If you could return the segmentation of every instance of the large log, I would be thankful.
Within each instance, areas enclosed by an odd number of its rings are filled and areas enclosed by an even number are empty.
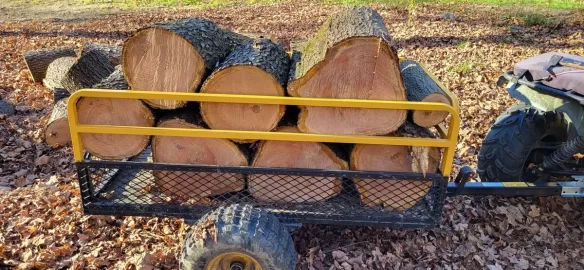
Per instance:
[[[390,44],[390,36],[381,16],[372,9],[363,7],[354,7],[334,15],[327,20],[318,31],[298,52],[294,53],[290,79],[287,90],[291,96],[333,98],[389,100],[406,100],[406,95],[399,69],[399,61],[396,51]],[[407,110],[391,110],[317,107],[303,107],[298,125],[301,131],[310,133],[383,135],[397,130],[406,119]]]
[[[91,51],[97,50],[106,55],[112,64],[112,65],[116,66],[121,63],[121,59],[122,47],[117,45],[112,45],[103,43],[93,42],[86,42],[83,47],[81,52],[81,56]]]
[[[71,137],[68,119],[67,106],[68,96],[55,102],[48,121],[46,122],[44,132],[45,141],[49,146],[54,147],[58,147],[65,146],[70,143]]]
[[[439,148],[384,145],[355,145],[351,153],[350,164],[351,170],[364,171],[412,172],[427,174],[427,172],[434,173],[437,171],[441,156]],[[381,206],[389,210],[401,211],[413,207],[418,201],[424,197],[431,188],[432,182],[428,181],[373,179],[353,179],[360,193],[361,199],[366,205],[373,206]],[[407,122],[396,132],[395,136],[434,137],[431,131]]]
[[[97,125],[110,125],[133,126],[150,127],[154,126],[155,122],[154,114],[141,100],[131,99],[101,98],[89,98],[85,97],[80,99],[77,103],[78,115],[80,124]],[[150,136],[142,135],[90,134],[92,133],[84,133],[80,135],[83,147],[91,154],[101,159],[108,160],[118,160],[134,156],[142,152],[148,145],[150,141]],[[112,74],[97,84],[93,85],[92,88],[120,90],[127,90],[127,85],[124,79],[121,68],[117,68]]]
[[[83,88],[88,88],[100,82],[114,72],[114,67],[106,55],[97,50],[93,50],[79,57],[77,61],[67,72],[61,82],[62,86],[71,93]]]
[[[234,43],[232,39],[239,35],[225,34],[229,32],[220,28],[212,22],[201,18],[188,18],[180,20],[161,23],[139,30],[124,43],[122,54],[122,62],[124,73],[132,90],[148,90],[178,92],[193,92],[197,90],[207,72],[212,71],[216,64],[227,56]],[[151,106],[162,109],[176,109],[185,105],[184,101],[160,100],[144,100]]]
[[[63,57],[77,57],[74,49],[66,47],[59,47],[57,48],[43,49],[27,51],[23,55],[25,62],[32,77],[35,82],[41,82],[45,77],[47,71],[48,65],[56,59]]]
[[[48,88],[54,91],[57,88],[61,88],[63,87],[61,83],[66,74],[69,70],[75,63],[78,59],[75,57],[62,57],[56,59],[50,63],[47,69],[45,78],[43,80],[43,84]]]
[[[342,180],[335,177],[315,177],[305,178],[294,176],[248,175],[249,192],[258,200],[264,202],[291,203],[309,203],[327,200],[339,194],[342,188]],[[337,152],[322,143],[310,142],[282,141],[262,141],[254,157],[252,165],[256,167],[275,167],[344,170],[348,169],[347,162],[340,158]],[[286,132],[300,132],[295,126],[278,127],[275,131]]]
[[[279,96],[284,96],[289,68],[289,58],[284,48],[266,39],[255,39],[243,43],[235,48],[215,70],[205,82],[201,88],[201,92],[208,93]],[[201,113],[204,120],[210,128],[217,129],[263,131],[269,131],[275,128],[285,112],[285,105],[244,104],[201,102]]]
[[[226,139],[191,137],[154,136],[152,142],[153,162],[167,163],[209,165],[240,166],[248,166],[248,159],[245,153],[234,143]],[[245,186],[245,178],[243,174],[212,172],[186,172],[158,170],[154,172],[155,181],[163,193],[175,199],[186,200],[194,198],[220,195],[228,192],[241,191]],[[190,105],[182,109],[168,114],[158,122],[157,127],[199,129],[205,127],[199,115],[193,113],[197,109]]]
[[[437,102],[451,105],[450,100],[446,94],[416,61],[409,60],[405,60],[400,63],[400,68],[404,82],[407,93],[408,101]],[[420,110],[411,112],[411,118],[414,123],[422,127],[432,127],[444,121],[448,114],[448,112],[442,111],[424,111]]]

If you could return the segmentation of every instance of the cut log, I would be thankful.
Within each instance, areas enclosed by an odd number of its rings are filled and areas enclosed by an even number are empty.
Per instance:
[[[155,123],[154,114],[141,100],[131,99],[101,98],[89,98],[85,97],[80,99],[77,104],[78,114],[80,124],[96,125],[110,125],[131,126],[152,127]],[[150,136],[139,135],[95,134],[84,133],[80,135],[83,147],[91,154],[101,159],[108,160],[118,160],[134,156],[142,152],[148,145],[150,141]],[[128,86],[123,83],[124,79],[121,71],[118,67],[111,75],[92,87],[92,88],[125,90]]]
[[[107,56],[111,63],[115,66],[119,65],[121,63],[121,59],[122,47],[117,45],[112,45],[103,43],[91,42],[86,42],[83,47],[81,54],[82,55],[94,50],[100,51],[102,53]]]
[[[414,172],[426,174],[426,172],[436,173],[441,158],[441,154],[439,148],[382,145],[355,145],[351,153],[350,165],[352,170],[365,171],[408,172]],[[370,206],[380,206],[389,210],[402,211],[412,207],[427,194],[432,185],[431,181],[396,180],[378,179],[354,179],[357,189],[359,190],[362,202]],[[434,137],[434,135],[428,130],[407,122],[396,132],[395,136]]]
[[[450,100],[446,94],[425,71],[417,62],[410,60],[405,60],[400,63],[400,68],[409,101],[438,102],[451,105]],[[424,111],[420,110],[411,112],[411,118],[414,123],[422,127],[433,127],[444,121],[448,114],[448,112],[440,111]]]
[[[304,45],[302,51],[294,53],[290,79],[287,90],[291,96],[333,98],[387,100],[406,100],[406,95],[399,69],[399,61],[396,51],[390,44],[390,36],[381,16],[371,8],[357,7],[348,9],[329,18],[313,37]],[[407,110],[394,110],[312,107],[303,107],[298,125],[301,131],[309,133],[383,135],[397,130],[406,119]]]
[[[248,175],[249,192],[258,200],[264,202],[291,203],[309,203],[327,200],[338,195],[342,188],[342,180],[335,177],[311,177],[260,175]],[[323,143],[287,141],[262,141],[255,155],[252,165],[256,167],[274,167],[342,170],[348,169],[347,162],[338,157],[337,153]],[[275,129],[281,132],[300,132],[294,125]]]
[[[50,63],[47,69],[45,78],[43,80],[43,84],[48,88],[54,91],[57,88],[61,88],[63,87],[61,83],[66,74],[69,70],[75,63],[78,59],[75,57],[62,57],[56,59]]]
[[[227,56],[234,42],[230,40],[235,36],[220,28],[212,22],[201,18],[189,18],[181,20],[161,23],[142,29],[137,32],[124,43],[122,54],[123,71],[132,89],[139,90],[181,92],[195,92],[202,82],[204,75],[208,72],[212,71],[216,64]],[[144,100],[151,106],[162,109],[176,109],[185,105],[185,101],[159,100]]]
[[[284,96],[289,66],[289,57],[282,47],[266,39],[255,39],[244,43],[239,46],[225,59],[205,82],[202,87],[201,92],[208,93],[235,94],[248,95],[246,94],[273,96]],[[285,106],[257,104],[207,103],[201,102],[201,113],[204,120],[211,129],[263,131],[269,131],[275,128],[285,112]]]
[[[93,50],[78,58],[77,62],[73,65],[65,75],[60,84],[71,93],[83,88],[88,88],[100,82],[114,72],[114,67],[109,60],[106,55],[97,50]]]
[[[67,109],[67,104],[68,98],[63,98],[59,100],[54,104],[49,120],[46,123],[44,131],[45,142],[52,147],[58,147],[65,146],[69,144],[71,140],[71,136],[69,128],[68,116]]]
[[[45,77],[47,70],[48,66],[56,59],[63,57],[75,57],[77,56],[74,49],[66,47],[57,47],[59,48],[42,49],[29,51],[25,52],[23,56],[26,64],[30,73],[32,77],[35,82],[41,82]]]
[[[189,137],[154,136],[152,142],[153,158],[154,162],[168,163],[210,165],[239,166],[248,166],[248,160],[245,154],[240,150],[236,144],[226,139]],[[230,192],[241,191],[245,186],[245,178],[243,174],[227,173],[195,172],[163,171],[155,171],[154,175],[157,183],[163,193],[175,199],[186,200],[193,198],[219,195]],[[171,117],[166,117],[157,124],[158,127],[175,128],[205,128],[201,125],[201,120],[197,117],[193,117],[192,112],[185,109],[185,113],[178,113]]]

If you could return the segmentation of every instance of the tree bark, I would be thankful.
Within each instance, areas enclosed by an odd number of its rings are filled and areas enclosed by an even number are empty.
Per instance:
[[[407,93],[408,101],[438,102],[451,105],[450,99],[448,97],[443,91],[432,79],[417,62],[410,60],[405,60],[400,63],[400,67],[405,86]],[[422,127],[433,127],[444,121],[448,114],[448,112],[440,111],[412,111],[410,118],[414,123]]]
[[[266,39],[255,39],[243,43],[235,48],[207,79],[200,90],[204,93],[212,93],[250,95],[284,96],[289,67],[289,57],[282,47]],[[286,105],[242,104],[201,102],[201,115],[210,128],[216,129],[262,131],[269,131],[275,128],[284,114]],[[245,140],[237,142],[251,142]]]
[[[35,82],[41,82],[45,77],[47,70],[48,66],[56,59],[63,57],[75,57],[77,56],[74,49],[66,47],[59,47],[57,48],[43,49],[27,51],[23,55],[25,62],[32,77]]]
[[[390,43],[390,36],[381,16],[371,8],[357,7],[348,9],[329,18],[312,38],[301,46],[301,50],[293,53],[288,89],[290,96],[310,97],[361,99],[390,100],[406,100],[405,91],[400,73],[397,53]],[[310,133],[383,135],[397,130],[405,120],[408,111],[402,110],[392,110],[314,107],[303,107],[298,126],[301,131]]]
[[[69,70],[75,63],[77,61],[77,57],[62,57],[56,59],[50,63],[47,69],[45,78],[43,80],[43,84],[48,88],[54,91],[57,88],[63,88],[61,82],[65,76],[65,75]]]
[[[212,71],[216,64],[227,56],[231,49],[242,37],[220,28],[211,21],[200,18],[188,18],[180,20],[161,23],[142,29],[137,32],[124,43],[122,55],[122,61],[123,69],[131,89],[140,90],[150,90],[176,92],[195,92],[202,82],[206,73]],[[186,102],[167,100],[144,100],[151,106],[162,109],[176,109],[184,106]]]
[[[78,101],[77,106],[80,124],[135,126],[152,127],[155,123],[155,117],[153,112],[141,100],[131,99],[101,98],[90,98],[84,97]],[[84,148],[93,155],[101,159],[108,160],[120,160],[126,158],[132,157],[140,153],[147,147],[150,142],[150,136],[144,135],[97,134],[84,133],[80,135]],[[127,84],[125,84],[121,68],[118,67],[112,74],[98,83],[92,86],[92,88],[119,90],[127,90]]]
[[[439,148],[383,145],[355,145],[351,152],[351,169],[359,171],[413,172],[426,174],[427,172],[436,173],[441,158],[441,154]],[[370,206],[381,206],[388,210],[401,211],[408,209],[416,205],[417,202],[425,196],[432,186],[432,181],[426,181],[375,179],[353,179],[360,193],[361,199],[364,203]],[[395,136],[416,137],[435,137],[434,133],[426,129],[407,122],[396,132]]]
[[[154,162],[168,163],[210,165],[237,166],[248,166],[248,158],[234,143],[226,139],[191,137],[154,136],[152,142],[153,158]],[[157,184],[163,193],[175,199],[181,200],[220,195],[225,193],[244,190],[245,184],[245,178],[243,174],[227,173],[197,172],[155,171],[154,176]],[[191,110],[182,109],[162,118],[158,123],[158,127],[199,129],[204,128],[199,117],[194,116]]]
[[[71,141],[71,137],[68,120],[67,106],[68,96],[59,100],[55,103],[51,112],[50,117],[45,126],[44,134],[45,136],[45,141],[49,146],[54,147],[59,147],[68,145]]]
[[[121,59],[122,47],[117,45],[112,45],[103,43],[91,42],[86,42],[81,52],[81,55],[84,55],[89,52],[95,50],[99,51],[108,57],[112,65],[116,66],[121,63]]]
[[[327,200],[338,195],[342,188],[342,179],[334,177],[319,177],[301,178],[294,176],[249,175],[249,192],[258,200],[264,202],[291,203],[313,203]],[[282,141],[261,141],[252,163],[256,167],[275,167],[321,169],[342,170],[348,169],[347,162],[340,158],[341,155],[328,146],[322,143],[310,142]],[[294,125],[293,126],[280,127],[275,131],[286,132],[300,132]]]
[[[81,56],[65,75],[60,84],[71,93],[83,88],[89,88],[106,78],[112,73],[114,72],[114,67],[109,60],[106,55],[96,50],[93,50]]]

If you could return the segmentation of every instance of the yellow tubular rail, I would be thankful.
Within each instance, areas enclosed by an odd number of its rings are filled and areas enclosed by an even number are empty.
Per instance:
[[[71,95],[68,101],[68,113],[70,130],[75,161],[79,162],[83,161],[83,151],[80,133],[119,134],[137,135],[170,136],[239,139],[294,141],[342,143],[416,146],[439,147],[445,149],[441,164],[441,171],[444,176],[449,177],[451,171],[457,140],[460,123],[458,101],[447,89],[434,79],[450,98],[452,106],[443,103],[373,100],[313,98],[220,94],[138,91],[87,89],[80,90]],[[437,127],[443,137],[435,139],[381,136],[309,134],[303,133],[226,130],[197,129],[150,127],[98,125],[79,125],[76,102],[81,98],[111,98],[134,99],[177,100],[195,102],[214,102],[227,103],[284,105],[380,109],[422,110],[443,111],[450,113],[451,117],[448,130],[443,127]]]

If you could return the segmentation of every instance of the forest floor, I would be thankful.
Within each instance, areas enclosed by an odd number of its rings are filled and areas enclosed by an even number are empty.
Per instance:
[[[60,46],[80,47],[89,40],[120,45],[136,29],[159,21],[194,16],[204,17],[235,31],[253,33],[268,33],[285,46],[289,46],[290,41],[309,37],[324,20],[343,7],[302,0],[277,4],[214,8],[210,9],[119,11],[80,20],[64,20],[48,16],[43,20],[22,12],[32,20],[12,20],[0,17],[0,96],[17,106],[15,116],[0,116],[0,268],[77,269],[177,269],[177,256],[187,227],[181,219],[101,216],[84,216],[70,147],[51,150],[42,140],[42,130],[53,101],[52,91],[39,84],[32,83],[21,54],[27,50]],[[307,225],[293,234],[298,257],[298,269],[545,269],[584,269],[584,202],[579,199],[474,197],[461,196],[447,199],[440,228],[425,230]],[[460,100],[462,119],[455,168],[464,164],[476,166],[476,156],[482,140],[496,117],[515,102],[503,89],[496,86],[496,78],[520,60],[546,52],[555,51],[584,55],[584,11],[560,11],[537,13],[515,12],[509,9],[470,5],[428,5],[417,6],[415,12],[378,5],[372,5],[384,18],[402,56],[421,62],[443,82]]]

